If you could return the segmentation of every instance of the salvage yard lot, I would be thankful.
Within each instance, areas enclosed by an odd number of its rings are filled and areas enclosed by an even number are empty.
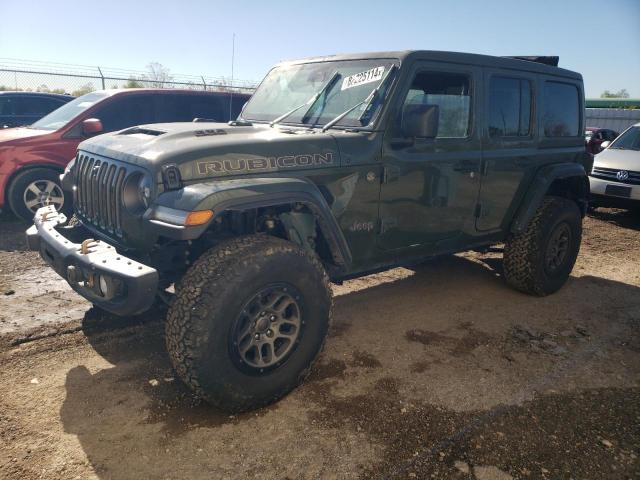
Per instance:
[[[304,385],[275,405],[255,412],[230,416],[198,402],[174,376],[165,353],[161,312],[152,312],[141,317],[113,320],[101,318],[33,253],[24,251],[23,224],[3,215],[0,222],[0,478],[112,479],[117,478],[444,478],[560,478],[605,479],[638,478],[640,470],[640,218],[624,211],[600,210],[586,219],[582,250],[570,281],[559,293],[545,298],[532,298],[507,288],[501,277],[500,251],[449,256],[412,269],[398,269],[336,285],[333,326],[323,355]]]

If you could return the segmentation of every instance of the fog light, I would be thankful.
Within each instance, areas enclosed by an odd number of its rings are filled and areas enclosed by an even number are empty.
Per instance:
[[[109,289],[109,282],[108,282],[106,277],[101,275],[99,277],[99,287],[101,294],[105,297],[109,297],[110,292]]]

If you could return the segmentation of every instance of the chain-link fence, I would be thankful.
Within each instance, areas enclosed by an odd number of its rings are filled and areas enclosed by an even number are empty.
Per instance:
[[[242,93],[251,93],[258,83],[254,81],[217,77],[173,74],[159,64],[149,64],[147,71],[140,71],[94,66],[84,66],[67,64],[0,58],[0,90],[12,90],[61,93],[79,96],[94,90],[121,88],[175,88],[218,91],[232,91]]]

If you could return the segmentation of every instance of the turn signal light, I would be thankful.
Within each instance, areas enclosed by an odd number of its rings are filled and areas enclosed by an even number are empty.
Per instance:
[[[188,214],[185,220],[185,226],[196,226],[201,225],[206,223],[213,217],[214,213],[212,210],[201,210],[199,211],[193,211]]]

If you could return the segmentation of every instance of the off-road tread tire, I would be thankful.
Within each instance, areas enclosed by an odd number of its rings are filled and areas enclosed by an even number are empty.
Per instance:
[[[524,232],[514,235],[510,235],[505,243],[503,262],[503,270],[507,283],[514,288],[522,292],[538,296],[546,296],[558,290],[566,280],[573,267],[579,251],[582,232],[582,221],[580,211],[575,202],[566,198],[554,196],[546,196]],[[549,225],[563,214],[567,214],[574,219],[573,243],[565,278],[551,281],[544,272],[543,259]]]
[[[177,286],[175,296],[167,314],[165,329],[166,345],[171,361],[178,375],[200,398],[217,407],[230,412],[240,412],[260,408],[276,401],[283,397],[306,379],[310,372],[313,364],[324,347],[326,335],[319,339],[321,343],[315,356],[290,385],[270,397],[259,401],[241,402],[231,401],[206,391],[202,388],[195,345],[202,341],[195,329],[199,311],[204,313],[218,310],[228,299],[208,293],[215,290],[219,281],[228,284],[240,281],[239,261],[279,251],[295,252],[316,269],[322,279],[322,284],[318,286],[317,295],[326,295],[328,305],[327,332],[331,326],[333,301],[332,292],[329,279],[323,266],[316,256],[293,243],[279,238],[263,235],[248,235],[227,240],[201,255],[183,277]]]

